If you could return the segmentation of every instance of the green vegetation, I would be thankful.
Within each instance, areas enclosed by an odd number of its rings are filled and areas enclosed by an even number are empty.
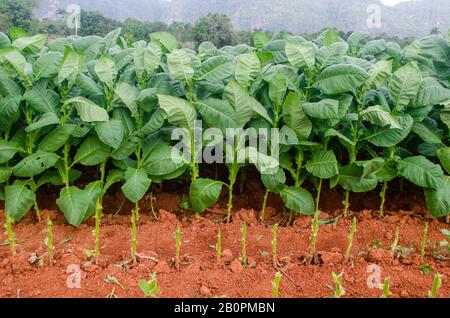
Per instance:
[[[272,281],[273,298],[278,299],[279,297],[279,290],[281,282],[282,276],[283,276],[282,273],[278,272],[276,272],[273,282]]]
[[[144,280],[139,280],[138,285],[146,298],[157,298],[159,291],[160,293],[160,288],[158,285],[157,276],[156,278],[156,273],[153,273],[148,281]]]

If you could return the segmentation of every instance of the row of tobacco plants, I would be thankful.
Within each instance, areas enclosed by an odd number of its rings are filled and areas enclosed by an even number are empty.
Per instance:
[[[243,45],[219,48],[208,42],[202,43],[196,51],[179,47],[174,37],[164,32],[149,34],[149,42],[127,43],[118,29],[101,38],[96,36],[62,38],[49,42],[46,35],[30,36],[16,27],[7,35],[0,32],[0,200],[4,201],[7,230],[12,235],[12,225],[20,220],[30,211],[40,218],[36,192],[48,184],[61,187],[57,204],[69,224],[76,227],[91,218],[95,217],[96,255],[99,250],[99,235],[103,197],[118,182],[126,198],[134,203],[131,219],[132,229],[132,257],[136,256],[136,226],[140,211],[139,203],[153,184],[181,178],[187,181],[189,197],[183,206],[200,214],[216,203],[222,191],[228,192],[228,222],[233,209],[233,193],[240,171],[253,164],[260,172],[266,193],[260,216],[263,220],[268,194],[279,194],[289,212],[313,216],[312,240],[317,236],[321,190],[326,187],[343,189],[343,215],[347,214],[351,205],[350,194],[380,190],[380,213],[383,214],[389,183],[396,178],[406,180],[423,189],[429,209],[434,217],[447,217],[450,211],[450,152],[448,145],[450,118],[450,36],[429,35],[402,49],[397,43],[370,39],[367,33],[355,32],[345,42],[332,30],[326,30],[312,42],[302,37],[283,34],[268,35],[261,32],[253,33],[254,47]],[[196,121],[201,119],[204,127],[224,131],[228,128],[279,128],[281,145],[279,160],[247,143],[243,135],[235,135],[231,140],[212,140],[203,144],[205,148],[216,142],[224,145],[229,176],[226,181],[203,178],[211,166],[197,163],[198,153],[204,150],[194,146]],[[183,129],[192,153],[189,158],[174,152],[171,134],[175,127]],[[74,185],[86,167],[95,167],[98,177],[83,188]],[[305,181],[315,186],[313,193],[306,190]],[[278,167],[270,174],[264,173],[268,167]]]

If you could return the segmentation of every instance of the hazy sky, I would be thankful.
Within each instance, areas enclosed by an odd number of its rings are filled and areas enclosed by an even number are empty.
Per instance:
[[[382,2],[386,5],[395,5],[401,2],[409,1],[411,0],[381,0],[381,2]]]

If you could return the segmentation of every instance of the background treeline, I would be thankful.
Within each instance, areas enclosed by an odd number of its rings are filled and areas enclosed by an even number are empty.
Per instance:
[[[172,33],[183,46],[193,48],[206,41],[211,42],[218,47],[223,47],[229,45],[245,44],[252,45],[251,31],[238,31],[234,29],[230,19],[225,14],[209,14],[201,18],[194,24],[177,21],[170,22],[170,24],[158,21],[142,21],[131,18],[121,21],[110,18],[97,11],[81,11],[81,27],[79,31],[80,36],[96,35],[104,36],[111,31],[120,27],[126,39],[130,41],[148,40],[148,34],[163,31]],[[0,0],[0,32],[8,33],[11,27],[23,28],[31,34],[46,33],[52,38],[73,35],[76,30],[68,28],[66,21],[68,14],[62,9],[58,11],[58,19],[54,20],[45,19],[41,21],[33,17],[33,9],[40,5],[41,0]],[[392,37],[383,34],[375,37],[397,42],[403,47],[415,40],[411,38],[402,38]],[[341,38],[346,39],[353,32],[338,32]],[[305,38],[312,39],[318,36],[321,32],[307,35],[304,34]],[[437,33],[439,29],[433,28],[430,33]]]

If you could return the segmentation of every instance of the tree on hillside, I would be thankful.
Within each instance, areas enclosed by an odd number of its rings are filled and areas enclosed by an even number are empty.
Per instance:
[[[123,32],[130,41],[137,41],[142,40],[149,41],[149,34],[155,32],[164,31],[168,31],[168,26],[164,22],[160,22],[142,21],[132,18],[128,18],[122,23]]]
[[[80,33],[81,36],[94,35],[104,36],[111,31],[120,27],[120,23],[113,19],[105,17],[103,14],[97,11],[87,11],[81,10]]]
[[[12,26],[23,28],[27,31],[32,31],[33,19],[33,15],[32,10],[38,1],[16,0],[0,0],[0,31],[7,33]]]
[[[197,45],[205,41],[209,41],[218,47],[229,46],[232,42],[233,28],[230,20],[227,16],[223,14],[216,14],[210,14],[198,20],[194,28],[194,38]]]

